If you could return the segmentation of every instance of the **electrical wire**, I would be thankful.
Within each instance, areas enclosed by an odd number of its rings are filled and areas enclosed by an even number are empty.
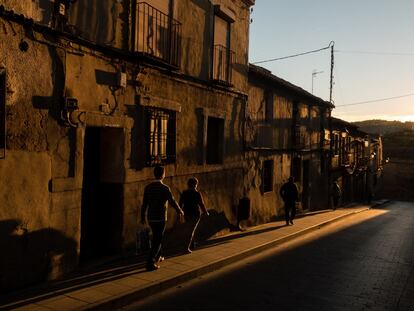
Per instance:
[[[366,104],[378,102],[384,101],[401,98],[407,97],[414,96],[414,93],[409,93],[411,94],[408,94],[397,96],[385,98],[378,99],[366,101],[353,103],[349,104],[338,105],[335,107],[341,107],[350,106]]]
[[[331,41],[327,47],[322,48],[315,50],[304,52],[292,55],[276,58],[264,60],[254,62],[251,63],[255,65],[257,64],[270,62],[280,60],[296,57],[313,53],[319,52],[330,48],[333,43],[333,41]]]
[[[337,53],[354,54],[361,54],[376,55],[395,56],[414,56],[414,53],[403,53],[385,52],[367,51],[356,51],[348,50],[350,51],[344,50],[335,50],[333,51]]]

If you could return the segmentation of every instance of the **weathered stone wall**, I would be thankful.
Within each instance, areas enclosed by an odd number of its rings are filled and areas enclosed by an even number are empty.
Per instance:
[[[40,22],[43,20],[50,20],[51,12],[52,12],[53,4],[50,0],[46,5],[44,0],[41,6],[39,0],[34,1],[32,0],[0,0],[0,5],[4,5],[7,10],[13,10],[17,14],[22,14],[27,17],[33,19],[38,22]]]
[[[263,71],[264,77],[259,79],[254,72],[249,78],[248,123],[246,137],[250,139],[250,146],[254,147],[256,156],[251,158],[256,158],[256,163],[250,165],[249,180],[255,180],[250,196],[254,197],[255,204],[260,205],[260,215],[271,215],[271,211],[277,215],[283,214],[283,203],[280,198],[279,191],[281,186],[291,174],[296,175],[302,202],[299,208],[315,210],[326,208],[328,203],[327,170],[323,170],[322,166],[327,159],[321,159],[324,155],[320,152],[321,142],[321,128],[327,122],[323,120],[328,117],[318,105],[313,104],[311,100],[304,100],[302,94],[298,94],[277,84],[272,85],[272,80],[265,80],[270,73]],[[262,174],[263,160],[274,159],[274,186],[273,191],[266,193],[261,193],[257,177]],[[272,127],[273,142],[269,145],[266,139],[264,145],[257,144],[254,136],[265,134],[259,130],[263,125]],[[266,110],[269,106],[265,101],[273,97],[273,121],[266,120]],[[297,107],[296,124],[297,137],[292,137],[294,105]],[[292,156],[294,156],[298,168],[294,167]],[[297,145],[292,144],[295,140]],[[271,92],[273,96],[268,97]]]
[[[230,48],[235,54],[235,62],[232,72],[232,83],[235,89],[241,90],[247,92],[248,52],[248,43],[249,21],[249,8],[238,1],[235,2],[226,0],[214,1],[201,0],[191,1],[176,1],[175,6],[174,17],[182,23],[182,47],[181,68],[185,73],[208,81],[211,77],[212,45],[214,38],[214,10],[213,5],[220,5],[234,14],[235,22],[231,23],[230,44]]]
[[[1,36],[6,40],[0,40],[0,66],[6,68],[7,101],[7,145],[6,158],[0,161],[0,230],[4,230],[0,239],[3,253],[0,274],[0,288],[7,289],[59,276],[63,271],[72,269],[76,264],[77,241],[79,241],[79,197],[72,193],[65,193],[65,199],[58,198],[50,192],[52,178],[73,176],[72,141],[73,132],[58,124],[59,99],[63,92],[62,67],[59,53],[53,46],[42,44],[44,37],[38,33],[34,34],[38,41],[29,39],[21,25],[0,20],[4,25],[1,29]],[[27,43],[27,49],[22,48],[22,42]],[[77,212],[73,213],[74,205]],[[23,7],[17,6],[17,11]]]
[[[178,201],[180,192],[187,188],[187,179],[195,175],[199,179],[200,183],[199,187],[204,196],[207,208],[217,214],[223,213],[224,217],[230,222],[234,224],[238,201],[243,195],[243,169],[246,164],[242,162],[243,158],[243,132],[242,123],[244,116],[244,100],[235,95],[203,86],[187,82],[179,78],[175,79],[159,73],[151,68],[146,68],[147,75],[144,86],[147,91],[142,97],[148,97],[149,104],[156,107],[167,98],[172,106],[180,106],[180,111],[176,113],[177,137],[177,158],[175,163],[166,165],[167,176],[166,183],[170,186]],[[142,148],[131,145],[128,151],[130,159],[135,159],[127,173],[127,183],[125,191],[126,216],[130,225],[124,232],[126,241],[132,243],[134,230],[136,226],[136,219],[140,217],[140,209],[145,185],[153,178],[153,167],[146,167],[137,153],[142,153]],[[205,159],[206,147],[205,143],[206,131],[206,117],[218,115],[224,119],[224,147],[223,164],[206,164]],[[139,131],[138,135],[143,135],[144,126],[139,116],[140,108],[136,105],[136,111],[131,114],[136,116],[135,125]],[[172,214],[167,227],[171,229],[178,219]]]
[[[257,149],[246,154],[246,162],[248,163],[245,167],[247,171],[245,179],[245,190],[251,201],[251,214],[250,224],[265,222],[283,214],[283,203],[280,197],[279,192],[283,183],[286,182],[291,173],[291,155],[289,150],[291,146],[292,112],[292,101],[285,96],[279,94],[268,85],[263,84],[258,81],[250,81],[249,87],[248,111],[247,115],[249,119],[248,126],[246,126],[246,138],[254,137],[258,127],[264,124],[270,126],[273,134],[272,149],[266,150],[269,146],[262,146],[258,145],[253,141],[247,141],[248,145]],[[263,162],[266,160],[273,160],[273,191],[263,193]],[[269,92],[273,92],[272,113],[274,119],[266,121],[265,119],[266,99]],[[267,133],[257,133],[264,135]]]
[[[133,244],[139,216],[144,186],[153,179],[153,168],[146,165],[144,145],[145,127],[142,116],[144,105],[176,110],[177,158],[175,163],[166,165],[167,177],[165,181],[171,188],[177,200],[191,176],[197,176],[207,207],[213,215],[200,227],[204,237],[218,234],[236,222],[238,200],[250,191],[244,177],[255,157],[245,162],[243,151],[246,82],[247,46],[248,8],[225,1],[235,12],[238,20],[232,26],[234,33],[232,44],[239,58],[234,75],[234,88],[212,86],[208,81],[195,83],[194,77],[210,79],[204,65],[211,59],[204,49],[210,42],[203,44],[211,30],[204,30],[198,19],[206,13],[209,1],[188,1],[187,6],[177,1],[177,8],[184,8],[187,13],[176,12],[188,18],[183,31],[190,41],[203,42],[197,51],[183,45],[183,51],[190,54],[183,58],[189,63],[180,71],[172,73],[161,68],[127,61],[71,42],[24,28],[20,25],[0,18],[0,35],[7,40],[0,40],[0,66],[7,69],[7,143],[6,160],[0,160],[0,229],[3,233],[0,238],[0,247],[9,256],[2,256],[0,272],[0,290],[26,285],[48,279],[55,279],[76,268],[81,253],[81,244],[85,154],[87,129],[101,128],[101,161],[108,164],[107,169],[98,173],[106,188],[114,187],[121,192],[118,202],[122,220],[120,248],[129,248]],[[224,139],[223,164],[206,164],[206,150],[207,122],[209,116],[224,119]],[[1,0],[6,7],[48,25],[45,13],[48,9],[33,1],[21,1]],[[264,208],[254,208],[251,224],[268,220],[271,214],[272,204],[269,200]],[[65,97],[77,98],[79,110],[66,113],[63,109]],[[115,46],[120,47],[125,33],[117,26]],[[119,87],[118,76],[120,72],[127,73],[127,87]],[[170,209],[168,229],[173,230],[178,220]],[[189,14],[190,5],[194,6],[193,15]],[[108,39],[103,35],[95,34],[104,41]],[[118,6],[129,1],[115,1]],[[287,173],[281,169],[281,176]]]
[[[87,1],[77,1],[66,8],[66,17],[71,28],[71,32],[76,35],[93,42],[119,48],[128,48],[129,39],[130,33],[129,28],[130,0],[89,0]],[[28,18],[32,18],[36,22],[48,26],[52,26],[54,22],[54,1],[32,0],[0,0],[0,5],[4,5],[7,10],[12,10],[17,14],[22,14]]]

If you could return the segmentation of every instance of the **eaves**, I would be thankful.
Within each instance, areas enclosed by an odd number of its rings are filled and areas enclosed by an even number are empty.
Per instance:
[[[249,80],[251,84],[251,78],[259,79],[277,89],[284,90],[299,97],[305,98],[309,101],[311,105],[316,105],[324,107],[332,108],[336,107],[333,104],[320,98],[293,84],[281,78],[274,75],[268,70],[262,67],[251,64],[249,64]]]
[[[6,10],[3,5],[0,5],[0,17],[12,22],[19,24],[28,29],[32,29],[39,33],[51,35],[56,38],[60,37],[66,40],[87,48],[101,53],[106,56],[124,60],[132,64],[141,64],[155,68],[161,72],[173,78],[182,80],[204,88],[206,88],[228,94],[233,94],[247,99],[247,94],[236,89],[220,85],[181,73],[174,68],[161,63],[153,61],[144,57],[139,57],[134,53],[127,51],[106,46],[102,46],[93,42],[73,35],[65,32],[61,32],[44,25],[37,23],[32,19],[28,18],[21,14],[20,15],[16,14],[12,11]],[[50,45],[54,45],[54,43],[50,43]]]

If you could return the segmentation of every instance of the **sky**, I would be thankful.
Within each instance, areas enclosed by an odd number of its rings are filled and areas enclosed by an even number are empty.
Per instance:
[[[252,63],[320,49],[328,46],[334,40],[334,72],[333,101],[336,107],[333,111],[333,116],[349,121],[357,121],[373,119],[414,121],[414,0],[256,0],[251,16],[249,61]],[[330,69],[330,48],[319,52],[272,62],[257,64],[270,70],[275,75],[311,92],[313,79],[313,94],[329,101]],[[353,104],[370,101],[368,103],[353,105]],[[314,71],[322,73],[311,75]],[[378,99],[388,99],[381,101],[374,101]]]

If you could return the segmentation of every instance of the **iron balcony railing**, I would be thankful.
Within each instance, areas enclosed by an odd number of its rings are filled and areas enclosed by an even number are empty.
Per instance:
[[[277,135],[275,135],[275,130],[271,124],[258,124],[255,128],[253,144],[254,147],[265,148],[270,148],[274,149],[278,147],[277,143],[279,143],[273,138]]]
[[[303,150],[309,148],[309,146],[307,143],[306,136],[307,138],[306,128],[305,128],[299,124],[295,124],[294,128],[293,143],[293,149],[298,150]]]
[[[228,48],[224,46],[220,45],[215,45],[213,51],[213,75],[212,79],[215,81],[226,84],[232,84],[232,71],[234,60],[235,53]]]
[[[145,2],[137,2],[135,45],[135,52],[152,56],[176,67],[179,67],[180,61],[180,49],[181,23]]]

